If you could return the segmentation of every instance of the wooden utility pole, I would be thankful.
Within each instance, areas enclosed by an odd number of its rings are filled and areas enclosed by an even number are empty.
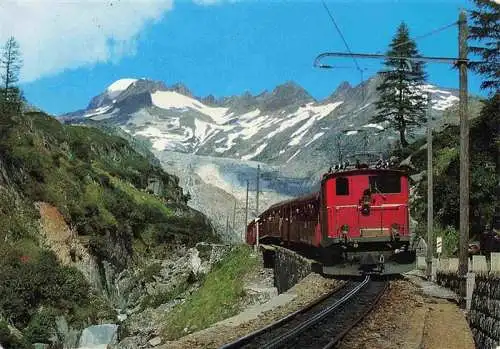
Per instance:
[[[256,242],[255,247],[256,245],[256,251],[260,250],[259,249],[260,236],[259,227],[260,219],[258,217],[255,219],[256,235]]]
[[[260,183],[260,165],[258,165],[257,170],[256,188],[256,215],[258,218],[259,212],[259,201]]]
[[[468,52],[467,39],[467,21],[465,11],[461,11],[459,18],[459,58],[458,62],[459,74],[459,105],[460,127],[460,232],[459,255],[459,277],[465,277],[468,271],[468,249],[469,227],[469,128],[467,102],[468,97],[467,90],[467,56]],[[465,278],[461,284],[465,285]],[[465,288],[463,290],[463,295],[465,295]]]
[[[235,232],[236,230],[235,220],[236,218],[236,211],[237,201],[235,197],[233,212],[232,223],[232,227]]]
[[[434,239],[433,228],[433,168],[432,131],[431,116],[432,104],[431,93],[427,93],[428,106],[427,115],[427,237],[427,257],[426,259],[427,265],[426,274],[429,281],[432,276],[433,243]]]
[[[247,228],[248,220],[248,212],[249,194],[249,180],[247,180],[246,193],[246,199],[245,214],[245,218],[243,234],[245,235],[245,233]],[[243,238],[243,241],[245,241],[245,238]]]

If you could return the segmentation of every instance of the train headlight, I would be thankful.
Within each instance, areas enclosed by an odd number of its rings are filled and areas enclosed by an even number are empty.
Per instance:
[[[345,225],[342,225],[341,229],[341,233],[344,234],[348,234],[349,230],[349,226],[347,224],[343,224]]]
[[[366,203],[362,205],[361,209],[361,213],[364,215],[369,215],[370,213],[370,205]]]

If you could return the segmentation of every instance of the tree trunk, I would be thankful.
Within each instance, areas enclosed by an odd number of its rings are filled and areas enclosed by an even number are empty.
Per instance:
[[[405,134],[405,129],[403,128],[399,130],[400,136],[400,141],[402,150],[408,146],[408,142],[406,141]]]

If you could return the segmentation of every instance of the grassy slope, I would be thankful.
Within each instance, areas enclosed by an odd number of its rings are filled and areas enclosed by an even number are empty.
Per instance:
[[[258,262],[257,257],[252,255],[251,249],[247,246],[241,246],[237,247],[233,250],[208,274],[201,287],[196,291],[183,303],[179,305],[166,315],[164,327],[162,331],[162,336],[168,339],[176,339],[186,334],[184,330],[186,327],[189,333],[206,328],[215,323],[226,318],[234,315],[240,310],[239,306],[242,296],[244,296],[244,276],[257,268]]]
[[[202,239],[213,239],[210,226],[203,216],[186,207],[186,198],[178,184],[178,178],[165,173],[158,165],[153,165],[145,158],[139,154],[122,138],[107,135],[95,128],[78,126],[63,126],[51,117],[38,113],[28,115],[14,126],[0,145],[4,147],[6,160],[13,167],[22,168],[27,176],[17,179],[17,183],[30,200],[48,202],[56,206],[63,214],[67,222],[77,228],[79,234],[90,236],[97,254],[104,248],[103,237],[115,236],[119,237],[122,250],[130,253],[133,239],[141,239],[144,233],[154,231],[154,243],[172,242],[193,243]],[[146,190],[151,179],[161,182],[163,189],[159,195],[149,195]],[[109,253],[118,261],[122,255]],[[164,229],[160,227],[168,225],[169,229]]]
[[[181,242],[190,245],[201,240],[215,240],[211,227],[204,216],[188,207],[177,178],[168,174],[139,154],[122,138],[107,135],[95,128],[63,125],[51,117],[42,113],[29,113],[10,118],[0,115],[0,242],[0,301],[0,322],[4,318],[23,331],[30,340],[47,341],[55,315],[65,314],[72,325],[79,326],[110,316],[99,298],[94,296],[80,273],[74,268],[60,266],[53,254],[42,247],[39,238],[39,214],[33,204],[38,201],[47,202],[57,207],[68,224],[78,232],[79,237],[98,258],[108,260],[118,267],[125,267],[137,253],[154,252],[165,244]],[[153,178],[162,185],[158,195],[148,193],[148,182]],[[0,337],[13,339],[4,326],[0,326]]]

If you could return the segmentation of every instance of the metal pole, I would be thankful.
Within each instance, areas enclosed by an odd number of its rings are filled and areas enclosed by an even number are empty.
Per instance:
[[[248,213],[249,193],[249,181],[247,179],[246,195],[246,199],[245,214],[244,231],[244,235],[247,229],[248,217]],[[243,238],[243,241],[245,241],[245,238]]]
[[[260,178],[260,165],[258,165],[257,170],[256,188],[256,214],[257,218],[259,214],[259,200],[260,184],[259,182]]]
[[[427,266],[426,273],[428,280],[431,280],[432,274],[433,245],[434,238],[433,233],[433,170],[432,143],[431,106],[431,93],[428,93],[427,96],[428,105],[427,118],[427,237],[428,235],[427,244]]]
[[[468,52],[467,39],[467,21],[465,11],[461,11],[459,18],[459,59],[458,63],[459,67],[459,105],[460,127],[460,233],[459,256],[459,277],[465,277],[468,271],[468,249],[469,227],[469,128],[467,104],[468,95],[467,92],[467,56]],[[465,278],[462,283],[464,288],[462,295],[465,296]]]

